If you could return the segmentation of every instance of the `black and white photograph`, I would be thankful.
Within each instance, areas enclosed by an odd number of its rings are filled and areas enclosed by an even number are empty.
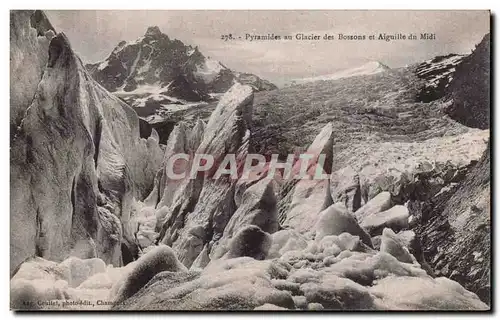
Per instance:
[[[492,12],[485,10],[9,10],[10,26],[9,126],[10,214],[10,311],[207,311],[287,312],[292,313],[379,311],[492,311],[491,148]]]

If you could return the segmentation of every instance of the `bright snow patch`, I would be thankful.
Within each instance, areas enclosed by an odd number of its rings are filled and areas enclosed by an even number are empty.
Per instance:
[[[194,106],[196,106],[207,103],[203,102],[190,102],[171,96],[165,94],[168,90],[172,82],[163,87],[159,82],[152,85],[147,84],[139,86],[135,90],[127,92],[122,90],[122,91],[113,92],[115,95],[129,101],[126,99],[134,96],[139,97],[132,100],[132,106],[137,108],[144,107],[148,101],[156,101],[158,102],[167,100],[173,103],[162,103],[162,109],[172,111],[179,111],[188,109]],[[147,118],[147,122],[154,122],[156,118]]]
[[[152,84],[146,84],[139,86],[135,89],[132,91],[122,91],[124,90],[114,92],[115,95],[120,96],[139,95],[152,94],[159,94],[163,92],[167,91],[171,83],[171,82],[165,86],[161,86],[161,84],[157,82],[158,83]]]
[[[212,59],[206,58],[204,64],[200,66],[197,66],[197,70],[194,74],[199,77],[206,82],[210,82],[214,80],[216,78],[220,71],[224,69],[224,67],[217,61]]]

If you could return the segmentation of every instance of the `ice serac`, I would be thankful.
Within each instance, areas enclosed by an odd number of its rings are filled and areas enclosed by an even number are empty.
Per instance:
[[[358,175],[360,187],[362,205],[384,190],[390,192],[396,205],[404,203],[412,193],[424,198],[426,193],[436,193],[447,183],[459,180],[472,161],[478,161],[483,151],[490,132],[469,128],[443,115],[444,101],[436,101],[431,104],[416,102],[415,86],[420,82],[411,69],[391,70],[371,76],[345,78],[341,81],[318,82],[262,93],[256,98],[254,120],[252,130],[256,150],[270,150],[284,156],[297,150],[302,150],[307,141],[313,141],[323,127],[331,122],[334,133],[333,172],[349,167]]]
[[[296,231],[292,229],[283,229],[272,234],[273,239],[271,247],[268,254],[269,258],[274,258],[279,257],[288,251],[297,250],[301,250],[306,248],[308,244],[306,239],[301,234]]]
[[[417,278],[404,276],[402,277],[389,277],[383,279],[370,289],[370,292],[377,297],[375,301],[377,308],[395,310],[452,310],[456,311],[461,310],[488,310],[488,306],[479,300],[476,295],[466,290],[457,283],[446,278],[440,277],[435,279],[429,278]],[[398,292],[397,297],[393,292]]]
[[[10,15],[10,74],[11,78],[10,93],[10,117],[11,135],[14,134],[34,96],[46,66],[49,50],[49,44],[51,39],[56,32],[42,11],[23,11],[11,10]]]
[[[219,241],[216,252],[211,256],[216,259],[226,253],[229,248],[230,239],[234,237],[241,228],[251,225],[259,227],[263,231],[269,233],[273,233],[277,231],[279,227],[277,216],[277,202],[273,187],[274,181],[270,178],[266,178],[249,187],[244,193],[241,202],[241,204],[231,217],[224,230],[222,237]]]
[[[181,181],[178,179],[168,179],[167,170],[168,166],[167,165],[170,158],[177,154],[187,154],[187,136],[185,124],[180,121],[173,129],[169,136],[163,151],[162,167],[156,173],[152,190],[146,199],[144,204],[157,208],[170,205],[172,200],[173,194]],[[174,171],[175,174],[180,172]],[[173,162],[172,164],[172,170],[173,168]]]
[[[282,211],[284,213],[280,220],[285,225],[295,228],[297,231],[304,232],[310,231],[316,222],[320,212],[325,209],[333,203],[330,190],[329,178],[324,179],[321,175],[327,175],[331,174],[332,162],[332,152],[334,135],[331,122],[322,128],[322,129],[308,148],[305,153],[309,159],[300,159],[294,164],[292,172],[297,173],[301,173],[301,168],[307,168],[307,178],[295,180],[290,179],[285,183],[292,184],[291,191],[284,198],[281,205],[287,207],[288,210]],[[289,201],[289,204],[285,203]]]
[[[177,125],[174,128],[168,139],[163,160],[164,167],[162,168],[160,188],[160,193],[159,195],[160,201],[157,206],[159,208],[166,206],[170,206],[175,193],[178,189],[179,185],[183,182],[181,179],[174,179],[168,175],[169,165],[168,167],[169,160],[172,167],[173,172],[177,174],[184,172],[186,162],[175,162],[176,166],[174,168],[174,163],[172,157],[178,154],[188,154],[188,146],[187,129],[182,122]],[[184,167],[177,167],[182,166]]]
[[[345,232],[361,237],[360,240],[370,247],[373,247],[370,237],[366,231],[358,224],[354,216],[346,210],[346,208],[341,204],[334,204],[321,212],[315,226],[316,234],[316,238],[314,239],[320,240],[325,237],[331,235],[340,235]]]
[[[259,306],[269,303],[283,308],[294,309],[294,304],[292,296],[289,292],[277,290],[270,279],[285,278],[289,272],[283,264],[271,260],[257,261],[249,257],[242,257],[228,260],[220,260],[208,266],[200,273],[191,272],[187,273],[160,273],[151,280],[147,287],[114,308],[114,310],[251,310]],[[154,293],[156,299],[150,299]]]
[[[39,257],[36,257],[27,261],[21,265],[18,271],[11,279],[11,308],[16,309],[39,309],[44,307],[38,301],[61,300],[72,299],[72,290],[78,287],[87,279],[95,275],[106,271],[106,266],[103,260],[94,258],[82,260],[77,258],[71,257],[60,263],[49,261]]]
[[[237,233],[230,240],[228,253],[223,257],[226,258],[251,257],[257,260],[264,260],[267,256],[271,245],[272,239],[270,235],[257,226],[253,225],[248,225],[239,229]]]
[[[152,127],[139,123],[135,112],[92,80],[62,33],[53,37],[51,27],[42,13],[21,13],[12,27],[32,23],[28,33],[15,32],[11,35],[29,35],[30,44],[43,45],[43,37],[50,38],[38,83],[26,67],[18,65],[18,80],[26,78],[27,105],[18,107],[22,116],[11,138],[11,267],[11,307],[24,308],[22,301],[116,301],[115,306],[59,306],[64,309],[193,310],[252,310],[256,309],[355,310],[488,309],[490,278],[490,153],[483,148],[490,132],[469,128],[442,114],[442,102],[415,103],[414,74],[405,69],[381,71],[378,75],[305,85],[296,93],[291,88],[256,94],[256,125],[252,127],[253,89],[236,83],[222,98],[206,124],[200,120],[192,130],[182,123],[172,125],[166,146],[160,148]],[[313,175],[318,168],[325,178],[318,180],[281,179],[263,175],[247,181],[239,176],[214,176],[225,156],[234,155],[235,164],[240,164],[263,132],[273,130],[274,137],[279,136],[280,155],[305,150],[314,158],[306,173]],[[167,181],[167,160],[180,153],[213,155],[215,169],[178,181]],[[151,27],[131,51],[124,42],[115,49],[134,55],[126,70],[148,70],[137,56],[154,56],[154,41],[168,41],[158,28]],[[200,78],[211,79],[217,66],[211,62],[196,71]],[[183,75],[168,88],[178,92],[189,79]],[[126,79],[123,91],[131,90],[144,72],[139,77]],[[14,53],[25,45],[24,39],[13,38]],[[200,58],[197,50],[189,50],[186,54]],[[174,49],[184,47],[168,39]],[[303,162],[294,162],[294,174]],[[257,149],[267,154],[272,147]],[[105,71],[107,63],[95,67]],[[274,126],[261,128],[269,120]],[[376,236],[372,239],[362,226]],[[43,310],[55,308],[35,305]],[[262,111],[263,104],[273,108]]]
[[[359,221],[363,221],[366,217],[374,215],[386,210],[391,207],[391,194],[388,192],[381,192],[381,193],[372,198],[372,199],[354,213],[356,217]]]
[[[274,190],[274,182],[272,178],[262,179],[262,180],[251,186],[244,192],[241,204],[230,220],[224,231],[224,234],[232,235],[239,228],[243,225],[248,224],[256,225],[266,232],[273,233],[278,230],[277,211],[276,206],[277,202]]]
[[[395,205],[405,205],[409,211],[408,226],[415,231],[422,244],[426,260],[438,274],[450,277],[488,302],[490,249],[489,240],[490,225],[488,205],[489,176],[487,163],[477,164],[486,147],[491,132],[480,128],[487,128],[485,115],[489,109],[488,99],[483,97],[488,90],[490,81],[487,70],[488,46],[486,38],[469,57],[453,55],[437,57],[421,65],[389,70],[375,75],[345,78],[335,81],[318,81],[259,94],[256,99],[252,132],[256,150],[270,150],[284,156],[314,140],[321,128],[331,123],[335,134],[333,148],[333,172],[338,174],[330,176],[332,202],[349,202],[349,193],[342,191],[344,184],[357,195],[357,180],[359,180],[360,206],[354,213],[360,224],[366,216],[386,211]],[[277,191],[280,217],[288,215],[289,189],[283,188]],[[457,99],[455,105],[443,91],[446,85]],[[425,88],[437,87],[440,99],[436,99],[437,90],[426,92]],[[450,199],[459,189],[461,194]]]
[[[237,163],[242,163],[248,151],[248,140],[250,136],[248,129],[251,118],[253,98],[253,90],[248,86],[235,84],[221,99],[206,125],[200,145],[196,150],[196,154],[211,155],[214,159],[214,168],[191,179],[185,179],[179,186],[173,198],[160,232],[161,241],[166,244],[172,246],[178,253],[180,261],[189,267],[201,252],[205,244],[209,244],[209,250],[213,243],[222,237],[225,227],[236,210],[236,206],[234,202],[234,194],[237,177],[226,174],[216,177],[217,171],[226,155],[233,156]]]
[[[401,241],[393,231],[389,228],[385,228],[382,233],[380,249],[381,252],[386,252],[390,254],[400,261],[406,263],[413,263],[414,260],[407,249],[403,245]]]
[[[114,300],[116,303],[125,300],[140,290],[140,288],[144,286],[157,274],[164,271],[177,272],[184,272],[188,270],[179,262],[172,249],[167,246],[162,245],[155,247],[140,257],[125,277],[124,281],[117,288],[116,296]]]
[[[364,218],[361,222],[361,226],[364,228],[373,236],[381,234],[385,227],[390,228],[395,231],[399,231],[408,228],[408,222],[409,214],[408,209],[404,206],[400,205],[396,205],[388,210],[378,213],[370,215]]]
[[[122,227],[130,217],[131,206],[134,198],[142,199],[152,186],[152,179],[161,162],[161,151],[156,141],[139,138],[139,119],[130,107],[110,94],[92,79],[72,49],[66,36],[61,33],[53,37],[46,49],[48,54],[37,55],[38,50],[32,50],[33,55],[26,54],[11,83],[11,87],[22,87],[36,80],[26,66],[37,68],[45,58],[35,91],[25,90],[26,98],[12,100],[12,109],[26,110],[11,140],[11,269],[30,257],[37,256],[56,261],[61,261],[70,255],[82,258],[99,257],[107,263],[121,265],[121,244],[129,235]],[[32,37],[45,29],[40,25],[45,19],[43,14],[14,10],[11,14],[12,56],[20,57],[28,44],[45,43]]]
[[[193,128],[189,134],[188,139],[187,148],[190,153],[194,153],[197,149],[202,141],[206,125],[203,120],[199,119],[198,120]]]

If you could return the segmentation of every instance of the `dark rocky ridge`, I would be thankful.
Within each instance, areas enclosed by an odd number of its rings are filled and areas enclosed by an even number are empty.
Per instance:
[[[417,101],[429,102],[441,99],[448,103],[442,108],[451,118],[469,127],[484,129],[489,128],[490,116],[490,34],[486,34],[470,55],[463,55],[451,54],[444,56],[439,56],[419,64],[413,67],[418,78],[424,80],[416,96]]]

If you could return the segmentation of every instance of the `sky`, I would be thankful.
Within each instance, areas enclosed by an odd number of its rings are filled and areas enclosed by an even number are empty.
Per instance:
[[[189,45],[197,46],[204,55],[220,61],[226,66],[237,71],[253,73],[276,83],[292,79],[329,74],[341,70],[359,66],[370,61],[379,61],[392,68],[403,66],[449,53],[469,53],[490,29],[489,11],[379,11],[312,10],[304,11],[282,10],[278,11],[264,10],[212,10],[157,10],[153,11],[121,10],[75,10],[45,11],[57,32],[64,32],[69,38],[73,48],[86,63],[104,60],[121,40],[132,41],[143,35],[149,26],[158,26],[162,32]],[[413,33],[420,37],[420,33],[435,33],[436,40],[402,40],[389,42],[377,40],[337,40],[339,32],[346,35],[378,35],[382,33],[393,34],[400,33],[406,35]],[[221,35],[228,34],[244,38],[247,33],[253,35],[292,35],[293,40],[271,41],[267,40],[255,41],[238,40],[226,41],[221,40]],[[336,40],[296,40],[295,35],[299,33],[320,35],[329,34],[335,36]]]

